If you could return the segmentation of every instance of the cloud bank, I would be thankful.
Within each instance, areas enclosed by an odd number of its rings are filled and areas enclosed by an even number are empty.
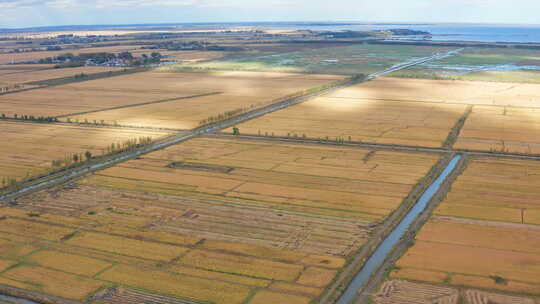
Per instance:
[[[196,22],[273,21],[339,21],[344,20],[364,22],[382,21],[387,22],[451,22],[532,23],[540,23],[537,14],[540,9],[540,1],[536,0],[398,0],[271,0],[258,1],[254,0],[0,0],[0,27],[24,27],[46,25],[85,24],[153,23]]]

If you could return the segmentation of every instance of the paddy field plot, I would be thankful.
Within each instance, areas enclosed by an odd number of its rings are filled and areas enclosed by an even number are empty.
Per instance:
[[[435,154],[372,151],[364,149],[291,144],[210,137],[194,139],[96,173],[78,181],[17,199],[17,206],[0,206],[0,267],[7,269],[0,274],[0,284],[8,285],[71,299],[86,300],[110,286],[126,290],[120,293],[115,289],[105,293],[113,299],[146,299],[156,296],[214,303],[309,303],[318,298],[352,256],[378,228],[380,223],[401,204],[403,200],[439,159]],[[66,288],[68,284],[75,284],[76,288]],[[29,273],[39,273],[35,278]]]
[[[455,149],[477,150],[526,154],[540,154],[540,139],[537,134],[540,130],[540,107],[531,108],[509,107],[481,106],[474,106],[460,133],[458,140],[454,145]]]
[[[52,79],[71,77],[82,74],[82,73],[87,74],[99,73],[111,71],[117,71],[121,68],[107,67],[79,67],[77,68],[49,69],[43,70],[0,70],[0,86],[7,85],[21,84]]]
[[[339,137],[344,140],[416,146],[441,147],[449,137],[450,133],[459,120],[464,117],[469,106],[473,108],[467,119],[454,148],[487,151],[491,150],[539,154],[538,140],[534,136],[538,131],[538,123],[535,115],[540,106],[540,85],[461,81],[387,78],[382,78],[338,90],[332,93],[242,124],[237,126],[242,134],[316,138],[334,140]]]
[[[155,139],[168,135],[167,133],[136,130],[83,127],[30,123],[0,121],[0,127],[5,144],[0,147],[0,176],[16,178],[24,177],[28,173],[32,175],[51,167],[52,160],[58,160],[76,153],[80,154],[89,151],[95,155],[100,155],[104,149],[113,143],[117,143],[132,139],[149,136]]]
[[[237,126],[242,134],[253,134],[334,140],[340,138],[346,141],[359,141],[375,143],[417,146],[439,147],[443,145],[447,139],[451,130],[466,111],[466,105],[458,104],[444,104],[435,99],[427,97],[421,100],[420,90],[428,90],[426,86],[419,85],[415,88],[407,89],[400,85],[402,80],[386,79],[372,81],[340,90],[326,96],[317,98],[262,117]],[[396,94],[393,96],[383,96],[386,94]]]
[[[330,95],[332,97],[347,99],[386,100],[443,103],[452,104],[481,105],[509,106],[524,107],[538,107],[540,104],[540,84],[523,84],[488,82],[417,79],[410,79],[390,78],[378,78],[378,79],[340,90]]]
[[[105,120],[109,123],[114,122],[150,126],[149,122],[158,123],[169,126],[198,126],[199,120],[231,110],[273,100],[300,91],[332,82],[344,78],[339,76],[325,75],[305,75],[274,73],[229,72],[217,73],[173,73],[146,72],[95,80],[0,96],[1,111],[7,115],[20,114],[39,116],[58,116],[91,111],[100,111],[121,106],[128,106],[164,100],[171,101],[178,99],[178,103],[171,103],[172,108],[165,113],[162,112],[163,108],[147,108],[141,112],[135,109],[135,114],[131,114],[132,107],[118,112],[102,112],[70,117],[74,120]],[[221,98],[200,100],[203,105],[199,105],[198,100],[180,99],[184,97],[218,92]]]
[[[108,79],[98,82],[88,82],[76,87],[88,92],[88,102],[97,103],[109,100],[117,102],[124,99],[128,102],[134,104],[141,101],[149,101],[170,98],[177,96],[188,96],[211,93],[218,93],[211,96],[184,99],[163,103],[72,116],[68,119],[84,121],[103,120],[108,123],[117,123],[121,125],[159,127],[181,129],[191,129],[199,126],[199,122],[211,116],[222,114],[228,111],[267,104],[277,99],[311,88],[316,87],[342,79],[344,77],[331,75],[309,75],[277,73],[236,72],[198,73],[142,73],[134,75]],[[132,97],[115,99],[111,98],[99,99],[94,94],[123,94]],[[82,93],[77,89],[69,91],[69,87],[64,86],[58,89],[79,94]]]
[[[540,169],[540,164],[536,161],[485,159],[472,159],[465,170],[453,184],[447,196],[435,211],[433,216],[417,235],[413,246],[400,258],[389,277],[396,279],[452,286],[460,289],[463,297],[477,289],[498,293],[509,292],[523,296],[517,297],[514,302],[508,299],[502,300],[505,296],[484,294],[479,298],[485,298],[494,303],[535,303],[532,297],[540,296],[540,206],[538,187],[540,180],[535,172]],[[484,303],[473,301],[474,297],[467,295],[468,303]],[[436,290],[435,286],[427,285],[426,290]],[[394,303],[381,299],[379,303]],[[405,297],[410,301],[414,294]]]
[[[20,63],[23,62],[37,61],[44,58],[53,57],[68,53],[76,54],[98,53],[102,52],[115,53],[119,53],[124,51],[128,51],[137,49],[139,47],[133,46],[121,46],[103,47],[88,48],[76,49],[65,49],[58,51],[41,51],[33,52],[11,53],[0,53],[0,64]]]

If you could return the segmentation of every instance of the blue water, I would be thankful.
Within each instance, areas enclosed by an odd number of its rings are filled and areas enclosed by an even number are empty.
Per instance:
[[[375,24],[348,22],[339,23],[333,22],[240,22],[238,23],[183,23],[132,25],[79,25],[48,27],[44,27],[21,29],[0,29],[0,32],[15,32],[23,30],[44,31],[75,30],[90,30],[109,29],[114,28],[119,29],[136,26],[156,26],[159,28],[165,28],[168,26],[172,26],[183,29],[225,29],[229,27],[257,27],[269,29],[307,29],[317,31],[354,30],[360,31],[371,30],[385,30],[399,28],[426,31],[433,34],[432,41],[467,41],[490,42],[518,42],[523,43],[540,42],[540,25],[484,25],[462,24],[421,24],[393,23],[383,24],[379,23]]]
[[[449,165],[445,168],[441,174],[427,189],[420,198],[413,208],[409,211],[405,217],[376,250],[372,256],[367,261],[359,273],[355,277],[336,304],[351,304],[357,296],[359,290],[363,288],[376,270],[381,266],[384,261],[401,239],[410,226],[420,214],[424,211],[434,195],[437,193],[441,185],[450,173],[452,173],[462,156],[457,154],[450,162]]]
[[[318,31],[349,30],[385,30],[399,28],[424,31],[429,32],[433,34],[432,41],[467,41],[490,42],[514,42],[525,43],[540,42],[540,25],[481,25],[459,24],[361,24],[344,24],[334,25],[330,24],[326,25],[317,25],[297,23],[278,23],[274,24],[266,24],[261,26],[268,28],[308,29]]]

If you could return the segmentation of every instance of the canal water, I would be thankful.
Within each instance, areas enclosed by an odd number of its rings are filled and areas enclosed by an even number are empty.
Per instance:
[[[337,304],[351,304],[358,295],[358,291],[365,287],[366,284],[374,273],[382,264],[398,243],[414,221],[426,208],[433,197],[438,191],[445,180],[454,170],[463,156],[457,154],[450,162],[437,179],[428,187],[414,206],[407,214],[404,218],[379,246],[350,284],[337,302]]]

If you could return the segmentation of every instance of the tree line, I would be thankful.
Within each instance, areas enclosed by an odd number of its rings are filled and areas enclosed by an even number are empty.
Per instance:
[[[4,113],[0,114],[0,119],[5,120],[9,120],[28,121],[44,123],[48,123],[59,122],[58,118],[49,116],[44,116],[24,115],[15,114],[11,117],[10,117]]]
[[[120,142],[111,144],[102,150],[101,155],[95,155],[90,151],[86,151],[82,153],[75,153],[66,155],[64,158],[52,160],[50,166],[42,171],[35,174],[30,174],[29,172],[22,178],[17,179],[17,178],[9,176],[2,177],[0,190],[6,192],[19,190],[23,184],[40,178],[66,170],[73,169],[87,164],[92,161],[101,159],[121,153],[131,151],[154,143],[151,137],[140,137]]]

